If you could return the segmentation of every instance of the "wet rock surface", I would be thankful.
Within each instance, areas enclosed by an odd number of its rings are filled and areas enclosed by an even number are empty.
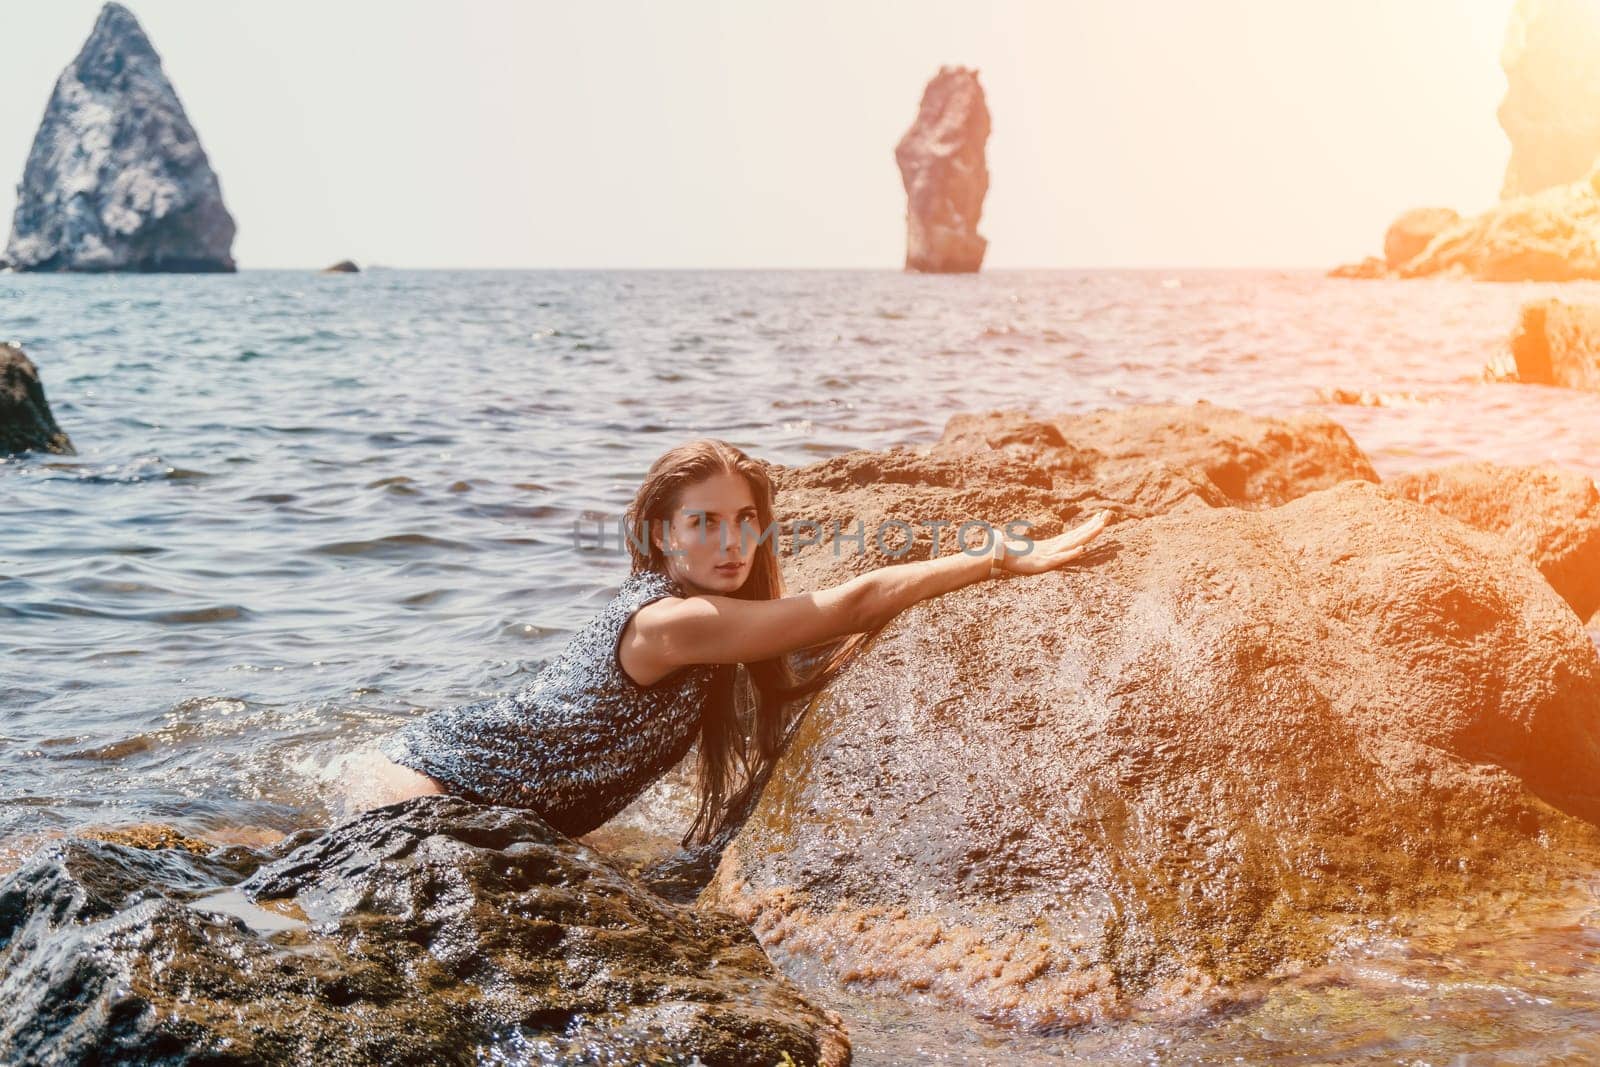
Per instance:
[[[263,853],[236,846],[201,855],[182,847],[151,851],[100,840],[72,839],[47,848],[0,884],[0,994],[11,1007],[0,1019],[0,1062],[455,1064],[498,1062],[746,1064],[848,1062],[848,1046],[838,1019],[811,1006],[772,967],[745,926],[723,914],[667,904],[600,858],[520,811],[479,807],[450,797],[426,797],[368,813],[321,834],[307,831]]]
[[[1509,466],[1480,462],[1400,475],[1384,484],[1405,498],[1422,503],[1473,527],[1500,536],[1514,550],[1532,562],[1583,621],[1589,619],[1600,606],[1600,494],[1591,478],[1582,472],[1546,467]]]
[[[32,451],[72,455],[75,451],[69,436],[60,429],[49,406],[35,365],[19,347],[0,342],[0,455]]]
[[[896,146],[895,157],[908,198],[906,270],[924,272],[977,272],[980,268],[988,241],[976,232],[989,182],[985,153],[990,127],[990,117],[977,71],[961,67],[943,67],[926,86],[915,121]]]
[[[236,227],[222,200],[219,182],[151,43],[132,14],[118,3],[107,3],[80,52],[59,77],[25,165],[5,259],[18,271],[234,271],[231,249]]]
[[[1578,619],[1535,568],[1505,543],[1360,478],[1317,489],[1275,476],[1241,480],[1277,507],[1218,505],[1195,492],[1112,526],[1077,566],[1043,575],[985,582],[912,606],[812,706],[756,809],[727,851],[705,897],[747,919],[784,967],[819,981],[955,1004],[978,1016],[1051,1031],[1141,1007],[1184,1007],[1222,996],[1234,984],[1316,963],[1346,940],[1420,910],[1557,886],[1600,859],[1600,659]],[[1064,450],[1110,443],[1014,418],[994,421],[1001,443],[957,456],[855,453],[782,474],[780,509],[845,497],[841,509],[1004,521],[1043,510],[1068,525],[1115,495],[1109,483],[1072,483],[1004,451]],[[785,569],[792,588],[809,588],[860,568],[822,544],[802,548]]]

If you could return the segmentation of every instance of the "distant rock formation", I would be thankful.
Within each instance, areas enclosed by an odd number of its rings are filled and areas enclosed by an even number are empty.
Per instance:
[[[361,268],[352,260],[345,259],[331,265],[323,269],[322,273],[359,273]]]
[[[1501,196],[1511,198],[1574,182],[1590,172],[1600,154],[1600,0],[1518,0],[1511,16],[1501,60],[1507,79],[1507,90],[1497,114],[1512,148]]]
[[[30,451],[71,454],[76,452],[69,437],[58,426],[49,407],[35,366],[21,349],[13,345],[0,343],[0,455]]]
[[[24,168],[6,258],[17,271],[234,271],[231,246],[237,228],[222,199],[218,180],[155,52],[133,15],[118,3],[106,3],[80,53],[59,77]]]
[[[1397,269],[1419,256],[1437,235],[1460,222],[1460,215],[1451,208],[1420,208],[1405,212],[1391,224],[1385,236],[1384,247],[1384,261],[1389,268]]]
[[[1439,230],[1414,257],[1398,262],[1370,257],[1358,264],[1335,268],[1331,276],[1362,278],[1410,278],[1444,275],[1488,281],[1563,281],[1600,278],[1600,169],[1575,182],[1500,202],[1478,216],[1463,218]],[[1420,239],[1423,233],[1407,222],[1408,235]],[[1421,213],[1412,211],[1396,222],[1395,227]],[[1397,253],[1415,245],[1401,242],[1394,247]]]
[[[1550,299],[1530,302],[1522,306],[1519,324],[1511,339],[1510,347],[1515,363],[1515,380],[1526,383],[1553,385],[1600,392],[1600,307]]]
[[[908,197],[906,270],[945,273],[979,271],[988,241],[976,233],[989,181],[984,148],[990,132],[990,118],[977,70],[944,66],[926,86],[916,120],[897,145],[895,155]]]

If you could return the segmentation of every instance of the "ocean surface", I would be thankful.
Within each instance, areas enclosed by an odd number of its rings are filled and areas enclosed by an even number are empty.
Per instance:
[[[1266,415],[1313,411],[1341,421],[1383,475],[1466,459],[1570,465],[1600,477],[1600,395],[1483,381],[1528,298],[1600,299],[1600,286],[1336,281],[1311,272],[1003,272],[943,277],[884,272],[424,272],[377,270],[354,276],[268,271],[226,276],[0,276],[0,339],[20,343],[38,365],[54,412],[80,454],[0,458],[0,873],[48,840],[82,826],[159,821],[211,839],[262,842],[341,812],[338,759],[426,709],[492,696],[525,684],[626,576],[626,557],[574,536],[579,522],[615,521],[653,458],[692,436],[717,435],[771,461],[794,465],[852,449],[932,442],[952,413],[1005,407],[1041,414],[1200,398]],[[1251,1006],[1184,1020],[1137,1020],[1050,1038],[1014,1034],[912,1004],[817,990],[850,1023],[860,1064],[1029,1062],[1600,1063],[1600,874],[1549,915],[1358,948],[1323,972],[1263,988]],[[671,834],[684,807],[667,795],[642,818]]]

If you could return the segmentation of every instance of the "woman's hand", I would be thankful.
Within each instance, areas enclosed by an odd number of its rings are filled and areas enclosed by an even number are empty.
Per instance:
[[[1031,550],[1024,553],[1015,553],[1009,548],[1000,566],[1007,572],[1021,575],[1038,574],[1060,567],[1083,553],[1088,545],[1109,523],[1112,513],[1108,510],[1102,510],[1085,522],[1054,537],[1033,542]]]

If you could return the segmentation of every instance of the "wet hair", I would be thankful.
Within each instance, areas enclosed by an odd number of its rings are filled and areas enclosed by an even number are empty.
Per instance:
[[[699,809],[683,840],[684,847],[708,842],[721,833],[764,783],[786,741],[797,701],[818,691],[849,663],[875,630],[749,664],[716,664],[701,720],[698,761]],[[633,571],[667,572],[665,553],[649,534],[668,525],[688,487],[725,472],[745,478],[755,503],[758,539],[748,577],[737,591],[725,595],[744,600],[776,599],[785,595],[773,537],[762,537],[773,523],[773,490],[768,465],[722,440],[707,438],[687,442],[664,453],[652,464],[626,513],[627,536]],[[803,680],[795,661],[800,653],[817,651]]]

